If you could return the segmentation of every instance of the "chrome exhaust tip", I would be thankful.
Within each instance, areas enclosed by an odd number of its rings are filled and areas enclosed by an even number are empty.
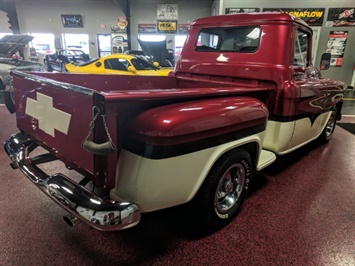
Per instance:
[[[72,227],[73,227],[78,223],[81,221],[76,217],[72,215],[68,214],[69,215],[63,216],[63,221],[64,219],[65,223]]]

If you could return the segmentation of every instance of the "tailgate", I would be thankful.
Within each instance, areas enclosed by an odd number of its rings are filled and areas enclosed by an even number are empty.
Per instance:
[[[92,174],[94,170],[93,165],[94,156],[83,149],[81,144],[88,134],[89,129],[89,125],[92,120],[92,111],[95,95],[94,91],[86,88],[22,72],[13,71],[13,80],[15,100],[17,125],[19,129],[41,143],[46,148],[58,158],[76,168],[80,168]]]

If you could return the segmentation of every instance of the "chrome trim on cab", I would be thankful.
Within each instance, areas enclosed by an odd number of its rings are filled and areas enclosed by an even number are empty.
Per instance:
[[[4,143],[4,148],[6,152],[11,159],[13,168],[19,168],[36,186],[68,212],[82,221],[96,229],[104,231],[110,231],[119,230],[131,227],[137,224],[140,220],[140,211],[136,204],[129,202],[119,202],[105,199],[98,196],[81,185],[76,183],[64,175],[59,173],[50,176],[45,173],[34,164],[34,160],[29,157],[29,154],[32,149],[30,145],[35,145],[31,140],[21,133],[17,133],[10,136]]]

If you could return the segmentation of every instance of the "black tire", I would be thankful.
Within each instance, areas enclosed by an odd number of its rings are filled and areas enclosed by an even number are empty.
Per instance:
[[[46,68],[47,72],[53,72],[53,69],[50,65],[48,60],[44,60],[44,64]]]
[[[213,232],[223,227],[232,221],[238,213],[247,195],[248,190],[251,183],[252,173],[252,167],[250,155],[246,150],[239,148],[223,155],[213,166],[200,189],[192,202],[194,219],[197,223],[198,228],[206,233]]]
[[[2,93],[4,97],[4,101],[5,105],[6,106],[8,110],[11,114],[16,112],[16,110],[14,100],[13,91],[12,86],[6,87],[0,79],[0,90],[2,90]]]
[[[318,138],[318,140],[319,142],[324,144],[329,142],[333,135],[334,130],[336,126],[337,112],[336,108],[334,108],[330,116],[324,129]]]
[[[4,101],[7,108],[10,113],[12,114],[16,112],[16,110],[13,97],[13,92],[9,91],[5,91],[4,94]]]
[[[61,66],[61,72],[63,73],[67,73],[68,72],[66,68],[66,63],[63,62],[63,64],[62,62],[60,68]]]

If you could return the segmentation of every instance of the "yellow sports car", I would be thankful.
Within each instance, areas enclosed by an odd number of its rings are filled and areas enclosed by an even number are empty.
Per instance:
[[[105,57],[94,59],[84,63],[76,64],[70,63],[66,64],[66,70],[70,73],[84,73],[107,74],[139,75],[162,76],[166,76],[173,71],[173,68],[159,68],[157,63],[151,63],[147,60],[141,57],[127,54],[113,54]]]

